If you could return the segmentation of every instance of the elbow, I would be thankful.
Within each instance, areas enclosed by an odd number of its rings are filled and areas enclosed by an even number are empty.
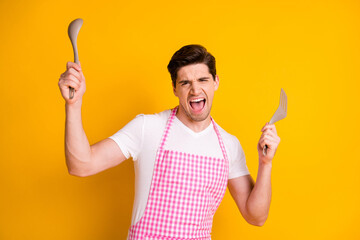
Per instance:
[[[68,170],[69,175],[79,177],[86,177],[91,175],[84,172],[79,172],[71,170]]]
[[[92,170],[93,170],[91,158],[89,157],[76,157],[75,155],[68,153],[70,152],[65,152],[65,159],[66,165],[69,175],[79,177],[86,177],[92,175]]]
[[[69,175],[79,177],[86,177],[94,174],[91,172],[91,168],[90,168],[87,166],[82,165],[81,168],[79,165],[78,167],[74,166],[69,166],[69,165],[67,166]]]
[[[255,206],[251,206],[251,208],[250,209],[247,205],[246,209],[246,213],[244,217],[246,221],[250,224],[254,226],[260,227],[264,226],[264,225],[267,220],[269,213],[269,206],[264,206],[259,205]]]
[[[266,221],[258,221],[256,222],[251,222],[250,224],[254,226],[261,227],[265,224]]]
[[[264,225],[267,219],[267,216],[266,216],[259,218],[255,219],[247,220],[248,223],[254,226],[261,227]]]
[[[247,222],[252,225],[257,227],[261,227],[264,226],[265,223],[267,219],[268,215],[267,214],[265,215],[251,216],[247,215],[246,218],[244,215],[244,217],[246,221]]]

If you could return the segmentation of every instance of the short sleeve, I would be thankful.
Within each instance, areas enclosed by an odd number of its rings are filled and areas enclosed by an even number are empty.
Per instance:
[[[144,116],[145,115],[141,114],[137,116],[131,121],[121,129],[113,135],[109,137],[111,139],[115,141],[119,147],[126,158],[128,158],[132,157],[134,161],[136,161],[141,150],[142,146],[143,139],[144,133]]]
[[[250,174],[246,164],[245,154],[239,141],[234,135],[231,143],[232,149],[229,149],[229,174],[228,179],[230,179]]]

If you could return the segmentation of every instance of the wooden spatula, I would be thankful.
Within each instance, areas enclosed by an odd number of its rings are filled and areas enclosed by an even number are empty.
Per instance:
[[[287,115],[287,96],[284,90],[281,87],[280,100],[279,106],[270,121],[269,124],[272,124],[286,117]],[[268,146],[266,144],[265,147],[263,149],[263,155],[266,156]]]

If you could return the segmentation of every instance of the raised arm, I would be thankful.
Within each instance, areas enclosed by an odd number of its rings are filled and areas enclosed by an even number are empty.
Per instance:
[[[229,180],[228,184],[230,192],[238,207],[245,220],[249,223],[256,226],[262,226],[265,222],[268,216],[270,205],[272,192],[271,185],[271,177],[272,161],[278,146],[280,139],[277,135],[275,125],[270,125],[266,124],[261,131],[263,132],[257,146],[259,157],[259,166],[256,184],[250,175],[243,176]],[[267,155],[263,156],[262,150],[265,145],[268,145]]]
[[[68,170],[71,175],[83,177],[95,174],[99,172],[117,165],[126,159],[120,149],[114,141],[108,138],[90,146],[82,124],[81,108],[82,106],[82,97],[86,89],[85,78],[81,69],[80,65],[68,61],[67,65],[67,69],[60,77],[58,84],[62,95],[65,100],[66,117],[65,130],[65,152],[66,162]],[[69,100],[69,85],[75,89],[75,93],[73,98]]]

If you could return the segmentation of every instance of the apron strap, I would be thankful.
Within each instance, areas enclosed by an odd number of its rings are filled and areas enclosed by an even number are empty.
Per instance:
[[[167,123],[161,139],[160,145],[159,149],[163,149],[170,131],[172,124],[177,112],[178,108],[178,106],[171,110],[171,113],[167,121]],[[225,148],[225,146],[222,139],[221,135],[215,122],[211,116],[211,118],[212,123],[216,134],[217,135],[221,150],[222,150],[223,156],[226,161],[228,161],[228,157]]]
[[[224,146],[223,140],[216,124],[212,117],[211,118],[211,122],[212,120],[213,127],[217,135],[219,141],[220,147],[221,149],[225,160],[228,162],[228,158],[225,148],[225,144]]]
[[[172,125],[174,119],[178,108],[178,106],[174,108],[173,108],[169,117],[167,121],[167,122],[164,132],[163,130],[163,134],[161,140],[159,149],[163,149],[164,146],[170,131],[170,129]]]

